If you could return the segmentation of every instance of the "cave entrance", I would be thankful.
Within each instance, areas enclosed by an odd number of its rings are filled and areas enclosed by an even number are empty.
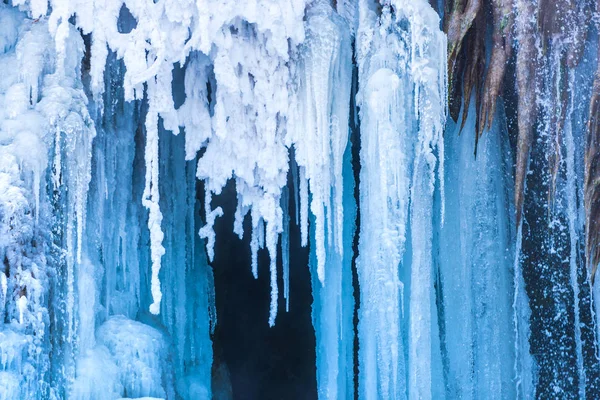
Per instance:
[[[250,235],[250,219],[248,215],[244,221],[245,237],[241,241],[232,230],[236,203],[235,185],[231,180],[221,195],[213,198],[213,206],[221,206],[225,214],[215,221],[216,240],[213,266],[216,298],[217,322],[213,342],[215,364],[213,368],[213,398],[218,399],[220,382],[224,371],[218,367],[227,366],[234,400],[317,399],[315,340],[311,317],[312,296],[311,279],[308,264],[308,249],[300,247],[300,234],[293,218],[290,225],[290,310],[286,312],[283,291],[281,253],[277,259],[279,289],[278,312],[275,327],[269,328],[270,284],[269,257],[266,250],[260,250],[258,256],[258,279],[254,279],[251,270]],[[294,205],[290,204],[292,214]]]

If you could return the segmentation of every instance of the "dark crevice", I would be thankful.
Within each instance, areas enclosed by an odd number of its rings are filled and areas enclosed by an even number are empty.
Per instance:
[[[352,165],[354,177],[354,197],[356,204],[356,208],[355,231],[352,244],[352,248],[353,254],[351,266],[352,270],[352,281],[354,302],[353,319],[354,336],[353,341],[353,361],[354,383],[354,399],[358,400],[359,396],[359,341],[358,332],[360,301],[360,291],[357,267],[357,262],[360,231],[361,214],[360,209],[360,124],[358,114],[358,108],[355,101],[358,88],[358,69],[356,62],[355,44],[353,41],[353,62],[352,83],[350,103],[350,136],[352,160]]]
[[[270,283],[269,256],[266,250],[260,250],[258,256],[258,280],[253,279],[250,262],[250,218],[248,214],[244,221],[245,237],[240,240],[232,230],[236,201],[235,185],[231,180],[221,194],[213,199],[213,206],[221,206],[225,214],[215,221],[216,240],[215,247],[215,257],[213,262],[217,315],[217,324],[213,339],[214,359],[217,368],[228,368],[234,400],[317,399],[315,339],[311,316],[312,296],[310,273],[308,267],[308,248],[300,247],[300,230],[291,217],[289,234],[290,252],[290,310],[286,313],[283,295],[282,260],[279,253],[277,262],[279,291],[278,312],[275,327],[269,328]],[[290,215],[295,212],[290,204]]]
[[[137,27],[137,21],[125,4],[123,4],[120,9],[119,14],[117,26],[118,32],[123,34],[127,34]]]

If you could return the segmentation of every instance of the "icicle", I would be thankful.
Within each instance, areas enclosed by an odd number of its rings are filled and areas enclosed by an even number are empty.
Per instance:
[[[295,156],[291,158],[290,166],[292,174],[292,180],[294,200],[294,204],[295,214],[294,212],[295,224],[300,227],[300,193],[299,172],[299,168],[295,160]]]
[[[19,320],[19,324],[23,326],[23,317],[26,311],[27,307],[27,297],[25,296],[20,296],[19,300],[18,300]]]
[[[185,80],[186,100],[182,106],[177,110],[180,124],[185,127],[186,134],[185,137],[185,159],[190,160],[195,159],[196,155],[206,140],[212,133],[207,90],[208,78],[208,71],[210,67],[210,60],[205,56],[201,54],[196,54],[190,57],[190,61],[186,68]]]
[[[260,245],[260,237],[261,233],[264,229],[262,222],[259,218],[257,222],[255,219],[255,214],[251,213],[252,224],[251,239],[251,244],[250,242],[251,250],[251,268],[254,279],[258,279],[258,252]]]
[[[94,347],[95,343],[95,338],[94,329],[95,331],[96,283],[94,277],[94,267],[89,260],[84,259],[80,267],[78,277],[78,315],[79,321],[78,328],[78,346],[81,355]]]
[[[214,231],[214,225],[216,218],[222,216],[223,214],[221,207],[217,207],[216,209],[212,209],[211,200],[212,202],[212,194],[208,188],[205,192],[205,196],[206,224],[199,231],[199,236],[204,239],[207,239],[207,253],[210,261],[212,262],[214,258],[214,247],[216,235]]]
[[[56,130],[54,148],[54,159],[53,178],[54,190],[56,190],[60,187],[61,183],[61,168],[62,164],[61,159],[61,132],[57,125]]]
[[[441,70],[425,66],[445,57],[446,37],[440,32],[435,31],[437,15],[424,1],[424,4],[406,3],[408,17],[415,26],[411,27],[412,40],[411,65],[415,81],[415,100],[417,104],[415,111],[419,117],[419,132],[415,158],[411,194],[411,225],[412,259],[410,287],[409,367],[409,392],[411,397],[427,399],[432,397],[432,369],[434,357],[431,353],[432,349],[432,332],[435,328],[431,314],[433,288],[432,221],[430,211],[433,207],[433,196],[435,180],[434,172],[437,162],[439,170],[443,172],[443,160],[442,121],[445,121],[446,111],[444,93],[440,91],[440,81],[444,81],[446,77],[445,69]],[[438,160],[433,153],[434,149],[438,149]],[[432,32],[429,36],[423,35],[428,29]]]
[[[315,227],[313,215],[311,222],[309,267],[311,272],[313,299],[312,314],[316,340],[316,349],[317,391],[320,399],[345,399],[351,397],[354,392],[354,373],[352,368],[354,351],[354,327],[353,323],[354,309],[354,299],[352,285],[352,272],[351,267],[353,254],[347,250],[341,256],[335,249],[337,243],[327,242],[325,270],[325,285],[321,285],[317,273],[316,251],[314,231]],[[343,191],[344,221],[341,233],[344,245],[347,249],[352,246],[355,230],[356,205],[354,197],[354,178],[351,161],[351,149],[348,145],[344,156],[343,169]]]
[[[446,194],[446,221],[438,236],[439,252],[439,274],[436,278],[436,298],[440,317],[440,338],[446,378],[445,390],[434,385],[433,397],[437,399],[436,388],[448,398],[475,399],[484,397],[494,400],[516,397],[513,382],[514,349],[511,305],[512,301],[512,264],[511,193],[512,177],[509,173],[512,163],[508,152],[509,142],[501,103],[489,131],[483,132],[480,139],[476,139],[476,119],[475,94],[461,112],[467,114],[466,119],[458,118],[458,125],[448,118],[445,135],[445,148],[448,158],[445,180],[453,189]],[[473,155],[475,140],[479,141],[477,157]]]
[[[146,138],[145,157],[146,163],[145,184],[142,203],[149,212],[148,223],[148,228],[150,232],[150,239],[152,270],[151,277],[151,289],[153,302],[150,306],[150,313],[159,315],[162,296],[160,285],[159,274],[161,267],[161,258],[166,253],[162,243],[164,236],[161,228],[162,216],[159,205],[159,201],[160,197],[158,183],[159,168],[158,117],[154,96],[156,89],[156,84],[151,81],[148,84],[149,111],[148,111],[145,124],[146,130]]]
[[[305,171],[303,167],[299,167],[299,178],[300,182],[299,193],[300,202],[299,206],[300,212],[300,221],[301,241],[301,245],[305,248],[308,244],[308,203],[309,205],[308,196],[308,183],[305,176]]]
[[[4,272],[0,272],[0,292],[2,301],[0,303],[0,310],[2,310],[1,316],[3,317],[5,306],[6,306],[7,296],[8,285],[7,278]]]
[[[282,262],[283,270],[284,297],[286,302],[286,312],[289,312],[289,305],[290,301],[289,294],[289,270],[290,254],[289,237],[290,229],[289,204],[290,200],[289,191],[286,186],[283,191],[282,200],[283,228],[281,239]]]
[[[522,217],[526,176],[529,165],[531,148],[533,140],[533,129],[537,113],[537,97],[536,68],[539,63],[536,50],[536,30],[535,21],[538,20],[537,13],[537,1],[521,0],[516,0],[514,4],[517,13],[516,22],[516,37],[518,45],[517,58],[517,83],[519,96],[518,113],[518,124],[519,128],[515,180],[515,196],[516,222],[519,226]]]
[[[271,296],[270,304],[269,325],[271,327],[275,325],[275,320],[277,315],[278,301],[278,296],[279,292],[277,278],[277,242],[278,232],[272,227],[268,227],[266,233],[266,244],[270,257],[270,274]]]
[[[335,249],[339,253],[343,253],[342,238],[343,211],[342,196],[342,161],[348,138],[349,102],[351,78],[351,59],[350,34],[346,24],[324,0],[313,3],[307,10],[306,23],[306,40],[301,48],[298,70],[300,84],[298,98],[302,109],[292,137],[295,149],[295,161],[303,169],[305,177],[310,183],[310,211],[315,217],[315,229],[319,280],[324,283],[327,241],[336,243]],[[304,229],[301,243],[305,243]]]

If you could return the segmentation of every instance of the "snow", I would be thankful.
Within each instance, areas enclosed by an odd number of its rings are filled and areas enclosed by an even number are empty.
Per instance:
[[[36,360],[30,355],[29,351],[34,343],[31,336],[9,330],[1,330],[0,335],[0,398],[9,399],[25,398],[28,396],[33,396],[36,392],[37,386],[37,382],[34,381],[36,373],[32,364]]]
[[[173,389],[170,376],[169,364],[167,358],[169,345],[162,333],[147,325],[119,316],[114,316],[107,320],[97,331],[97,338],[99,346],[105,346],[114,361],[117,378],[123,388],[123,392],[134,397],[154,396],[163,398],[167,395],[173,396]]]
[[[18,38],[18,32],[20,23],[19,14],[16,10],[3,6],[0,15],[0,49],[2,54],[6,53],[14,48]]]
[[[4,371],[0,371],[0,400],[10,400],[18,398],[21,396],[20,389],[20,377],[16,374]]]
[[[119,368],[106,347],[101,346],[87,351],[83,357],[79,360],[77,366],[78,374],[73,383],[70,394],[70,398],[77,400],[99,400],[109,398],[119,398],[125,390],[119,378]]]
[[[210,388],[206,388],[206,384],[202,379],[198,379],[198,375],[194,374],[190,374],[183,377],[178,381],[177,386],[178,392],[183,398],[190,399],[207,399],[207,400],[211,398],[210,394],[211,392]]]

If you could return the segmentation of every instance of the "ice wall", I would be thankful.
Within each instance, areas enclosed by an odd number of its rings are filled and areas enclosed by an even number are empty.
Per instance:
[[[447,162],[446,167],[446,219],[440,233],[439,271],[435,278],[439,304],[437,310],[444,324],[440,329],[442,358],[445,370],[444,381],[447,398],[516,398],[514,375],[515,352],[512,302],[513,296],[514,229],[511,223],[512,202],[510,151],[503,107],[499,107],[491,129],[483,133],[477,148],[477,158],[473,154],[475,143],[475,109],[473,100],[464,128],[448,121],[445,141]]]
[[[74,28],[68,27],[69,38],[65,40],[64,49],[72,54],[73,58],[66,58],[55,52],[46,22],[28,19],[16,10],[3,4],[0,10],[3,44],[0,59],[4,73],[0,86],[2,108],[0,127],[2,134],[1,225],[1,249],[4,266],[1,276],[2,290],[2,324],[3,380],[8,398],[28,398],[60,395],[61,389],[51,384],[56,367],[49,355],[52,349],[56,360],[73,351],[75,328],[74,299],[75,290],[74,265],[80,257],[83,237],[91,145],[95,133],[80,77],[80,65],[76,55],[82,55],[83,42]],[[62,326],[54,328],[63,335],[60,340],[48,331],[58,318]],[[72,189],[69,193],[61,192],[61,183],[68,183]],[[58,282],[54,277],[64,272],[65,279]],[[70,367],[65,361],[64,370]]]
[[[350,111],[350,95],[352,80],[352,56],[350,32],[346,23],[327,2],[317,1],[306,10],[306,38],[299,50],[296,74],[298,112],[290,122],[290,138],[294,143],[295,168],[299,168],[298,172],[294,171],[297,203],[302,240],[306,246],[310,236],[310,266],[313,290],[313,323],[316,339],[317,390],[321,399],[347,398],[354,393],[353,364],[353,322],[354,304],[352,282],[352,245],[355,229],[354,177],[351,162],[349,135]],[[306,215],[310,208],[311,216]]]

